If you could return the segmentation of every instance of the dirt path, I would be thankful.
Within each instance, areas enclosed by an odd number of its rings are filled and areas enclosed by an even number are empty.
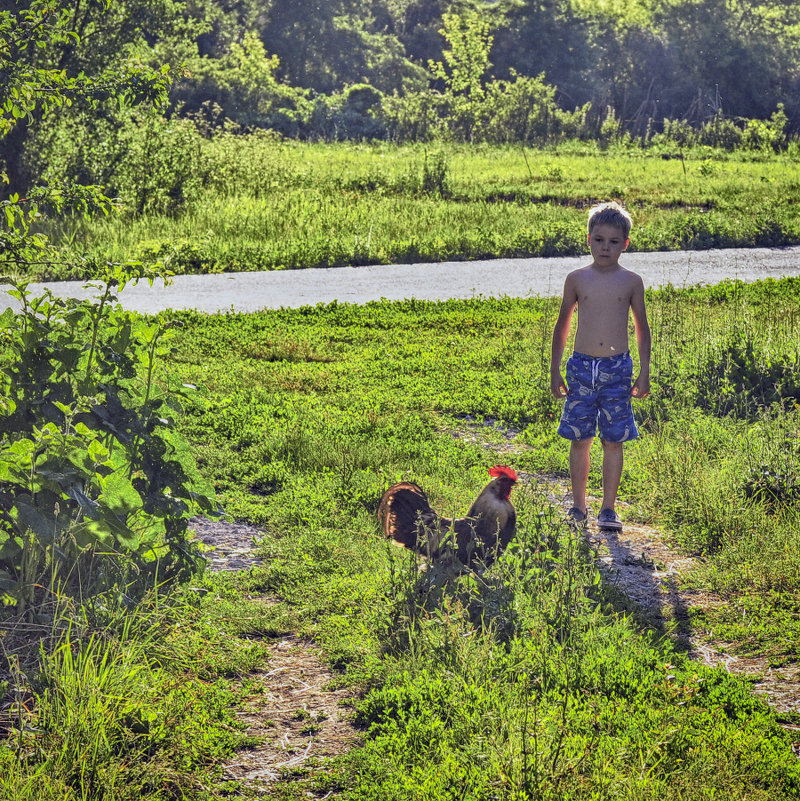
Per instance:
[[[329,759],[347,751],[358,739],[359,733],[348,720],[353,700],[349,691],[329,689],[333,674],[322,662],[319,649],[313,642],[292,636],[282,638],[270,646],[270,659],[264,670],[249,677],[256,689],[238,713],[241,721],[247,725],[247,735],[258,739],[258,744],[238,751],[225,767],[226,776],[244,784],[250,792],[266,793],[275,782],[323,769]],[[307,797],[326,798],[330,793],[312,794],[309,790]]]
[[[731,654],[732,644],[713,638],[709,632],[691,631],[689,609],[709,609],[726,604],[727,600],[717,595],[683,587],[684,580],[698,564],[698,559],[671,546],[663,532],[651,526],[626,523],[622,532],[601,531],[596,525],[596,516],[592,514],[584,535],[595,553],[595,560],[606,585],[617,589],[644,623],[670,636],[687,651],[691,658],[707,666],[722,666],[729,672],[754,678],[753,687],[778,713],[800,712],[800,664],[773,668],[766,657],[743,657]],[[458,429],[448,431],[454,437],[480,445],[496,453],[499,459],[513,463],[514,454],[528,449],[517,441],[519,430],[502,426],[490,419],[478,423],[467,418]],[[522,473],[520,479],[539,488],[553,505],[567,512],[573,503],[567,478],[559,476]],[[600,499],[589,497],[589,505],[596,512],[600,507]],[[795,731],[800,742],[800,727],[786,725],[785,729]],[[487,429],[491,429],[492,444],[487,444]],[[622,503],[619,509],[624,521],[626,505]]]
[[[692,630],[689,617],[689,609],[709,609],[725,605],[727,600],[719,595],[682,587],[683,581],[698,564],[698,559],[671,546],[662,532],[648,525],[625,523],[622,532],[600,530],[593,515],[583,534],[595,553],[595,560],[606,586],[617,589],[630,603],[633,612],[647,625],[669,636],[695,660],[707,666],[721,666],[731,673],[754,677],[753,689],[780,713],[800,711],[800,666],[795,665],[773,668],[766,657],[742,657],[730,653],[733,644],[715,639],[707,632]],[[543,476],[528,476],[529,480],[543,484],[551,500],[566,512],[573,503],[566,481]],[[596,512],[600,507],[599,498],[588,500]],[[621,503],[619,509],[624,521],[626,504]],[[800,727],[785,727],[800,732]]]
[[[237,714],[246,727],[246,735],[256,740],[256,745],[238,750],[224,767],[225,776],[240,783],[250,794],[265,795],[276,782],[313,774],[314,770],[322,770],[329,759],[346,751],[360,738],[360,732],[349,722],[354,698],[348,690],[332,689],[333,672],[323,661],[320,647],[312,641],[295,636],[285,636],[269,645],[269,658],[264,669],[248,676],[248,684],[254,688]],[[191,520],[190,525],[207,548],[208,569],[215,572],[249,569],[262,563],[254,551],[256,541],[265,535],[261,529],[247,524],[210,520],[198,517]],[[310,790],[305,797],[326,799],[331,793],[314,795]],[[266,604],[274,601],[264,598]]]

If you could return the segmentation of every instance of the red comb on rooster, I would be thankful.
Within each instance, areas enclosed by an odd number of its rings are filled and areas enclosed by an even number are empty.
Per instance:
[[[488,469],[492,479],[477,497],[464,518],[450,519],[442,517],[432,508],[424,491],[414,482],[403,482],[393,485],[384,493],[378,509],[378,518],[386,537],[418,553],[425,554],[435,560],[452,553],[463,566],[471,567],[478,562],[488,566],[515,536],[516,512],[510,500],[511,490],[518,480],[516,472],[508,466],[498,465]]]

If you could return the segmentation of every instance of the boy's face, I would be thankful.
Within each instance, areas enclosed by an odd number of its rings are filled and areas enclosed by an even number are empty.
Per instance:
[[[606,224],[599,224],[594,226],[588,236],[588,242],[594,262],[599,266],[610,266],[616,264],[623,251],[628,247],[629,240],[618,226]]]

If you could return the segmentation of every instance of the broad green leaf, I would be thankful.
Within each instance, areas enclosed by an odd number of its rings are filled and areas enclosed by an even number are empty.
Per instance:
[[[64,527],[53,514],[49,515],[45,514],[36,507],[25,502],[18,501],[16,505],[17,518],[20,525],[34,534],[39,542],[45,546],[52,542],[56,533]]]
[[[90,498],[76,485],[65,490],[65,495],[76,501],[83,512],[87,517],[94,518],[98,513],[98,503]]]

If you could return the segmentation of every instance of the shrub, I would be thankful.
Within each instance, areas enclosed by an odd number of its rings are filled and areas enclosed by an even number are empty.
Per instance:
[[[730,118],[725,118],[720,110],[712,119],[701,128],[698,138],[700,144],[732,151],[741,145],[743,137],[742,131]]]
[[[187,446],[173,428],[181,409],[177,398],[189,388],[165,390],[157,371],[164,326],[132,317],[114,303],[113,287],[126,281],[120,272],[110,277],[96,300],[62,300],[50,294],[32,297],[23,282],[10,292],[22,305],[19,314],[8,309],[0,318],[3,351],[0,367],[0,590],[3,602],[27,607],[63,593],[84,598],[110,591],[124,599],[156,584],[187,577],[201,565],[198,552],[187,538],[187,519],[195,506],[211,514],[216,510],[209,495],[195,492]]]
[[[730,414],[747,417],[777,402],[800,399],[800,367],[796,352],[771,352],[762,347],[750,336],[740,333],[734,333],[728,338],[719,341],[704,354],[698,366],[697,380],[699,386],[707,387],[700,405],[720,416]]]
[[[339,95],[323,96],[316,99],[311,115],[306,127],[306,134],[311,138],[327,140],[368,140],[386,138],[386,127],[382,120],[375,114],[380,105],[382,96],[379,91],[366,84],[355,84]]]
[[[487,85],[485,99],[482,105],[482,124],[476,137],[491,143],[521,142],[542,144],[567,137],[579,137],[583,132],[588,105],[573,112],[563,111],[555,102],[555,87],[545,83],[543,74],[536,77],[515,76],[514,81],[493,81]]]

